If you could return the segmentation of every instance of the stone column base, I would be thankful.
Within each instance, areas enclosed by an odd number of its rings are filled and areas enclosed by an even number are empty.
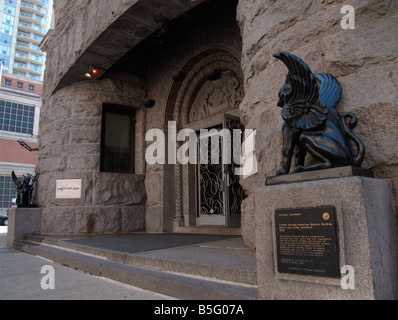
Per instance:
[[[257,260],[259,292],[260,299],[292,299],[296,300],[345,299],[398,299],[398,241],[392,200],[391,185],[386,181],[363,177],[348,177],[343,178],[269,186],[259,189],[255,195],[255,209]],[[335,206],[337,231],[339,267],[352,266],[355,271],[354,289],[342,289],[340,278],[330,278],[311,275],[301,275],[278,272],[276,230],[275,211],[281,209],[292,209],[322,207]]]
[[[12,248],[15,241],[24,240],[25,236],[29,234],[41,234],[42,218],[42,209],[38,208],[16,208],[8,210],[8,216],[9,220],[7,240],[7,247]]]

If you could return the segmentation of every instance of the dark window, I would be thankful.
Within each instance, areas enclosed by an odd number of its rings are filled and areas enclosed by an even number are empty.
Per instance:
[[[103,109],[102,128],[101,151],[101,172],[107,172],[134,173],[135,157],[135,111],[130,108],[117,105],[104,104]]]

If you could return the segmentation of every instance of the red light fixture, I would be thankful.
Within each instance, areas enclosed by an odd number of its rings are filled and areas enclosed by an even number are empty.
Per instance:
[[[91,79],[93,77],[97,76],[99,73],[98,69],[97,69],[92,66],[90,66],[89,71],[85,74],[86,78]]]

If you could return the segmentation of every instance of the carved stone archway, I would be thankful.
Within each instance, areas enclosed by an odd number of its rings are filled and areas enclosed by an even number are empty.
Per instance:
[[[169,97],[165,117],[166,121],[177,121],[177,131],[188,128],[196,131],[217,126],[222,124],[223,113],[239,116],[239,106],[244,97],[243,76],[238,55],[228,50],[219,48],[211,49],[201,52],[192,58],[182,69],[187,74],[183,82],[173,84]],[[176,164],[175,169],[175,203],[176,213],[173,226],[174,231],[178,232],[182,228],[196,225],[196,209],[195,166]],[[220,71],[220,78],[215,81],[210,81],[205,78],[204,72],[209,69],[215,69]]]

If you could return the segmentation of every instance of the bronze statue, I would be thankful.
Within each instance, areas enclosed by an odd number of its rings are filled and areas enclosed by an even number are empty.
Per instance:
[[[285,83],[279,93],[279,99],[278,106],[282,108],[282,116],[284,120],[283,133],[284,139],[282,168],[276,175],[289,174],[293,155],[295,155],[295,173],[344,166],[361,166],[365,156],[365,146],[352,130],[357,126],[358,121],[356,116],[352,113],[345,113],[341,114],[335,109],[342,96],[342,89],[339,83],[331,74],[320,74],[314,75],[306,63],[297,56],[284,52],[273,55],[285,64],[289,70]],[[306,167],[304,164],[307,153],[311,154],[317,162]],[[351,142],[356,145],[357,151],[355,152]]]
[[[34,184],[36,181],[38,177],[38,175],[34,176],[28,173],[23,175],[23,180],[24,181],[20,182],[16,175],[14,171],[12,171],[12,178],[16,186],[16,190],[17,194],[16,203],[18,208],[25,208],[32,207],[32,197],[34,189]]]

